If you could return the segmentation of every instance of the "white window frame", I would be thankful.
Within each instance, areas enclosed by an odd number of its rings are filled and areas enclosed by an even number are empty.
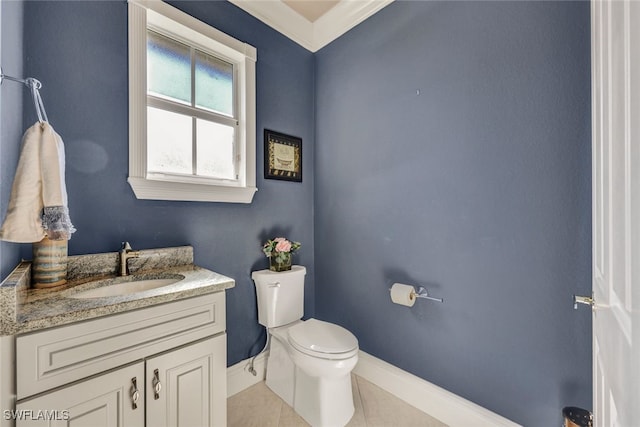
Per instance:
[[[128,181],[138,199],[251,203],[256,190],[255,64],[257,57],[256,48],[228,35],[159,0],[128,0],[129,19],[129,174]],[[235,90],[238,126],[237,148],[239,156],[237,169],[238,179],[233,181],[215,180],[199,177],[186,177],[178,175],[151,173],[147,170],[147,38],[147,29],[160,30],[165,34],[175,35],[178,40],[188,40],[216,53],[234,65]]]

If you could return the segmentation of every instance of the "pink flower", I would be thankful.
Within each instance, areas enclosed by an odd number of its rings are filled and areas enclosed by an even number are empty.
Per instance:
[[[289,252],[291,249],[291,242],[283,238],[278,238],[274,239],[277,243],[274,249],[278,252]]]

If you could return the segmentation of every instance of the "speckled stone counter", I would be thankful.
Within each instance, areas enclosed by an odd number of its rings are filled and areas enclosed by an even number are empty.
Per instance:
[[[0,286],[0,331],[2,335],[13,335],[89,319],[196,296],[225,290],[235,286],[235,281],[230,278],[197,266],[193,265],[193,248],[189,246],[182,247],[142,250],[139,257],[129,259],[130,276],[115,279],[119,261],[118,252],[91,255],[71,256],[69,260],[67,285],[50,289],[30,289],[30,262],[21,262]],[[115,281],[119,283],[144,279],[166,278],[167,277],[183,278],[175,283],[154,289],[123,295],[96,298],[78,299],[73,296],[90,289],[112,285]]]

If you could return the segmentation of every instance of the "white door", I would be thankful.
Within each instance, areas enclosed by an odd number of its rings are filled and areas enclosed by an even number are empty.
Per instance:
[[[593,296],[595,303],[593,314],[593,342],[594,420],[597,427],[640,426],[640,3],[636,0],[592,0],[592,67],[593,233]]]

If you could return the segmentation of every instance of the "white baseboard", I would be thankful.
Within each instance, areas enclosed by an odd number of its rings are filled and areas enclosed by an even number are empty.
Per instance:
[[[488,426],[496,426],[515,427],[519,425],[474,403],[364,352],[360,350],[358,363],[354,369],[353,373],[385,390],[416,408],[436,418],[451,427]],[[227,396],[230,397],[265,379],[267,351],[256,358],[254,365],[256,377],[249,372],[250,359],[243,360],[227,369]]]
[[[256,357],[254,364],[254,368],[256,372],[255,376],[249,372],[249,370],[251,359],[246,359],[237,363],[234,365],[227,368],[227,397],[230,397],[264,380],[266,371],[266,356],[269,352],[265,352]]]
[[[504,426],[515,427],[519,425],[478,405],[375,357],[360,350],[358,363],[354,369],[353,373],[389,392],[398,398],[452,427],[487,426]]]

